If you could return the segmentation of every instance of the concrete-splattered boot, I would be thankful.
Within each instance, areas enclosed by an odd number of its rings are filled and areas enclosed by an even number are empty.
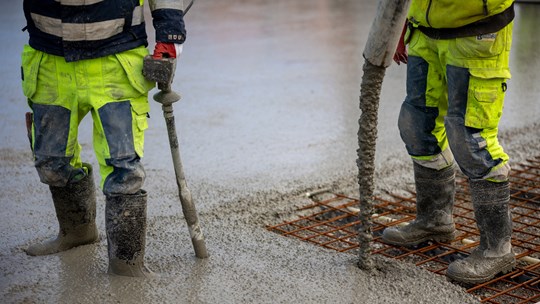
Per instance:
[[[92,177],[92,167],[88,164],[82,164],[87,168],[88,174],[81,180],[63,187],[49,186],[59,224],[59,231],[57,237],[41,243],[31,245],[26,250],[27,254],[34,256],[47,255],[67,250],[77,246],[93,243],[97,241],[99,236],[95,222],[96,210],[96,201],[94,181]]]
[[[424,167],[414,162],[414,174],[417,197],[416,208],[417,212],[416,219],[405,226],[401,227],[392,227],[388,228],[383,231],[382,240],[387,243],[400,246],[413,246],[428,240],[443,242],[451,242],[455,237],[455,227],[452,215],[455,191],[455,171],[453,165],[441,170],[437,170]]]
[[[499,273],[506,273],[511,271],[514,267],[516,263],[515,257],[511,245],[512,221],[509,209],[510,190],[508,182],[503,182],[497,183],[484,180],[469,181],[476,222],[480,233],[480,244],[467,258],[455,261],[449,265],[447,272],[447,276],[451,279],[456,281],[473,284],[485,282],[493,278]]]
[[[109,264],[108,272],[117,275],[135,277],[150,277],[154,276],[153,272],[148,269],[144,264],[146,229],[146,209],[147,195],[146,191],[142,190],[138,194],[128,195],[119,194],[106,196],[106,231],[107,235]]]

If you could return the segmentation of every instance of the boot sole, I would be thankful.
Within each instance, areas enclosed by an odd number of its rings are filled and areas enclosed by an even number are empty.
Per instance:
[[[461,283],[472,284],[477,284],[484,283],[492,279],[499,274],[506,274],[514,270],[514,269],[516,265],[516,261],[514,260],[503,266],[501,270],[497,272],[481,278],[477,277],[478,278],[462,277],[458,276],[448,272],[446,274],[448,280],[449,278],[449,281],[453,281]]]
[[[449,234],[437,234],[429,235],[413,241],[407,242],[402,242],[390,240],[382,238],[381,239],[383,242],[389,244],[397,246],[410,247],[415,246],[421,243],[428,241],[433,241],[443,243],[450,243],[454,241],[456,236],[456,232],[453,232]]]

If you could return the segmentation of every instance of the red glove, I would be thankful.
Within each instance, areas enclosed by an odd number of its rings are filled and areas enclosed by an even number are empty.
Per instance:
[[[169,58],[176,58],[181,54],[182,50],[182,44],[166,43],[161,42],[157,42],[154,50],[153,57],[154,59]]]
[[[404,37],[407,30],[407,25],[406,23],[403,29],[399,40],[393,59],[399,66],[401,62],[407,65],[408,57],[407,50],[404,41]]]

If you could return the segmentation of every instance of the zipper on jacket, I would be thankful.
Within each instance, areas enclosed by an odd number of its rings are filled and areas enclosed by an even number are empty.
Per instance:
[[[431,27],[431,25],[429,19],[429,14],[432,3],[432,0],[429,0],[428,7],[426,11],[426,21],[427,25]],[[484,0],[484,2],[486,1],[488,0]]]
[[[488,7],[487,0],[483,0],[483,12],[485,16],[488,16]]]

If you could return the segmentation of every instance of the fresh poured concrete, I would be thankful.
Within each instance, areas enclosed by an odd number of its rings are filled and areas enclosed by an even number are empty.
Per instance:
[[[413,266],[377,257],[378,268],[368,273],[356,268],[356,256],[332,251],[267,232],[263,227],[291,218],[295,208],[309,203],[302,193],[326,187],[357,196],[356,158],[362,52],[376,7],[376,1],[295,0],[287,1],[198,0],[186,18],[189,37],[178,65],[174,87],[184,98],[174,106],[184,168],[198,211],[210,255],[208,260],[196,260],[180,207],[164,123],[159,105],[153,101],[144,162],[147,173],[145,188],[149,192],[147,246],[147,265],[162,276],[154,280],[113,277],[106,274],[107,267],[103,196],[99,194],[97,220],[101,237],[99,243],[44,257],[29,257],[23,251],[34,239],[42,240],[57,233],[56,219],[47,187],[40,183],[33,167],[24,124],[25,101],[20,88],[20,51],[28,36],[19,30],[25,25],[21,1],[4,2],[0,14],[1,56],[0,167],[0,232],[0,298],[7,303],[475,303],[462,287],[448,283],[445,278],[417,269]],[[518,4],[514,32],[511,79],[501,126],[501,141],[515,163],[540,154],[539,116],[540,112],[540,60],[537,54],[540,47],[540,5]],[[411,186],[412,168],[397,130],[397,115],[404,96],[405,65],[394,65],[386,71],[380,105],[375,182],[378,192],[399,190]],[[91,143],[91,120],[88,116],[80,128],[84,159],[95,165]]]

